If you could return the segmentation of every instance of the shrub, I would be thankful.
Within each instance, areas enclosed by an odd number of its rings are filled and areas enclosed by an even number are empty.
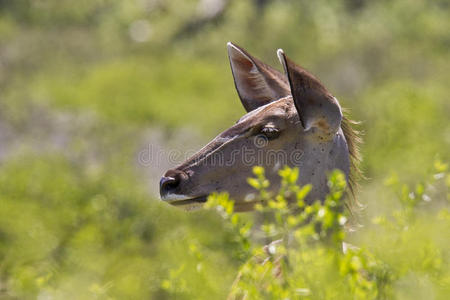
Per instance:
[[[261,202],[256,208],[262,218],[262,222],[251,222],[245,215],[234,213],[234,202],[225,194],[214,194],[208,198],[207,208],[216,210],[224,219],[240,247],[240,253],[235,257],[243,261],[230,292],[229,299],[350,299],[419,298],[428,292],[438,298],[443,297],[448,293],[449,271],[449,247],[436,230],[450,224],[448,206],[450,178],[445,164],[438,162],[435,167],[437,172],[432,179],[416,185],[413,189],[399,182],[393,176],[387,182],[401,205],[389,215],[376,217],[371,220],[361,220],[367,224],[355,232],[349,224],[344,201],[346,183],[344,174],[336,169],[330,174],[328,184],[330,192],[323,202],[317,201],[312,205],[306,206],[304,200],[311,188],[310,184],[302,187],[297,185],[299,170],[286,167],[279,172],[282,182],[279,192],[275,196],[266,191],[270,183],[265,177],[263,167],[254,167],[255,178],[249,178],[247,182],[258,191]],[[414,284],[416,292],[409,291],[410,279]],[[424,220],[429,222],[427,227],[422,227]],[[419,240],[427,235],[427,241]]]

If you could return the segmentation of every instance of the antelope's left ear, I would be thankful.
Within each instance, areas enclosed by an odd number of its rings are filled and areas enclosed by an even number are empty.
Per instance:
[[[249,112],[259,107],[282,98],[290,95],[290,91],[286,76],[275,69],[265,64],[251,55],[243,49],[233,43],[229,42],[227,46],[230,63],[236,88],[242,103],[247,112]]]
[[[299,115],[302,124],[305,130],[316,128],[320,131],[321,136],[331,137],[339,130],[343,116],[340,106],[336,98],[333,97],[318,79],[301,67],[292,62],[284,53],[280,48],[277,52],[278,57],[288,77],[289,83],[295,106]]]

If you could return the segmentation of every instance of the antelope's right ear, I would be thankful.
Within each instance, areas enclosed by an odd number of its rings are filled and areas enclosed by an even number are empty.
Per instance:
[[[290,87],[294,102],[296,108],[301,122],[305,130],[315,128],[319,130],[321,136],[327,138],[331,138],[337,131],[340,127],[343,116],[340,106],[338,102],[318,79],[301,67],[297,65],[284,54],[283,50],[280,49],[276,52],[288,78]]]
[[[290,95],[290,88],[286,76],[275,69],[263,63],[249,54],[243,49],[232,43],[227,43],[228,54],[233,75],[236,88],[242,103],[247,112],[251,111],[261,106]]]

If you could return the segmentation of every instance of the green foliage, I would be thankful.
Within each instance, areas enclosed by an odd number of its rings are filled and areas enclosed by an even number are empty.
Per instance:
[[[335,299],[390,299],[394,297],[403,297],[406,292],[410,298],[421,299],[423,284],[418,285],[419,292],[416,296],[398,288],[410,273],[416,271],[415,267],[404,265],[408,259],[417,259],[420,263],[419,270],[429,278],[428,288],[439,298],[448,292],[445,284],[449,278],[449,246],[432,242],[418,245],[420,256],[411,255],[409,247],[412,243],[417,244],[417,239],[409,233],[417,234],[417,226],[424,225],[412,216],[421,212],[419,206],[421,202],[426,205],[432,198],[426,195],[422,184],[417,184],[414,192],[409,192],[407,185],[401,185],[397,198],[402,206],[390,216],[379,216],[373,220],[373,225],[358,230],[357,237],[347,236],[345,226],[348,218],[344,215],[344,202],[343,195],[346,185],[344,173],[337,171],[331,172],[328,183],[330,192],[325,201],[306,206],[303,200],[309,190],[309,186],[300,187],[296,184],[299,170],[286,167],[279,172],[283,183],[277,195],[271,195],[265,190],[269,184],[261,167],[254,167],[255,178],[250,178],[249,182],[259,193],[261,202],[256,209],[264,216],[262,223],[254,225],[242,221],[237,213],[233,213],[233,201],[225,194],[213,195],[209,197],[207,207],[217,210],[230,225],[248,259],[241,266],[229,296],[234,299]],[[432,182],[427,184],[428,189],[448,193],[449,187],[447,165],[436,161],[436,173]],[[383,232],[383,237],[376,242],[364,240],[365,235],[379,234],[379,225],[392,232]],[[442,220],[444,215],[448,215],[448,205],[427,214]],[[398,246],[395,251],[388,250],[391,245],[387,240],[397,240],[393,244]],[[394,252],[397,257],[404,258],[392,260],[384,254]],[[357,247],[347,243],[348,239],[359,240]],[[398,189],[398,183],[391,178],[388,183]],[[249,237],[249,227],[255,236],[259,232],[262,236]],[[435,179],[444,179],[444,185]],[[450,226],[448,217],[444,226]],[[443,201],[437,196],[434,201]],[[421,210],[431,209],[422,206]],[[379,253],[380,249],[384,249],[384,253]],[[424,231],[431,235],[432,231]]]
[[[233,285],[235,294],[247,291],[252,295],[304,298],[352,298],[365,296],[392,299],[448,299],[449,288],[449,181],[446,164],[450,159],[449,53],[449,7],[446,1],[406,0],[384,1],[337,0],[229,1],[222,13],[205,20],[205,4],[220,4],[228,1],[111,0],[17,0],[0,2],[0,299],[224,299]],[[283,185],[279,195],[268,195],[263,168],[248,182],[260,192],[263,202],[256,215],[232,213],[233,204],[223,195],[217,195],[225,223],[211,211],[186,214],[156,200],[157,183],[167,164],[151,164],[148,171],[135,162],[143,144],[170,150],[196,136],[205,141],[233,124],[244,112],[235,92],[225,49],[227,41],[234,41],[268,64],[279,66],[275,53],[277,47],[318,76],[356,120],[362,121],[360,128],[364,133],[363,169],[370,180],[363,182],[357,197],[366,207],[359,220],[364,226],[353,232],[341,200],[342,179],[337,175],[333,192],[325,202],[303,207],[303,199],[311,187],[296,187],[297,170],[282,170]],[[340,240],[359,246],[344,254],[338,251]],[[244,280],[232,285],[240,268]],[[293,278],[274,276],[278,269]],[[281,239],[273,244],[274,254],[263,246]],[[265,284],[270,279],[270,291]]]
[[[34,299],[36,295],[68,299],[101,299],[164,298],[170,289],[164,281],[166,273],[173,279],[177,274],[171,267],[199,270],[182,279],[176,288],[183,290],[183,282],[192,289],[197,288],[197,297],[206,299],[208,294],[226,293],[227,286],[211,280],[220,276],[231,279],[232,267],[225,256],[211,251],[228,239],[221,232],[221,227],[205,214],[203,218],[215,232],[214,239],[200,226],[194,235],[176,227],[176,222],[192,222],[192,229],[198,226],[193,218],[189,218],[180,212],[169,211],[161,205],[149,200],[145,188],[127,167],[114,160],[108,169],[102,170],[87,169],[59,156],[39,156],[24,155],[3,165],[0,174],[0,238],[0,256],[2,260],[1,275],[5,285],[4,296],[23,299]],[[205,256],[212,260],[228,275],[220,274],[207,263],[203,268],[196,262]],[[195,249],[195,239],[201,239],[204,252]],[[181,260],[171,260],[170,257],[179,257]]]

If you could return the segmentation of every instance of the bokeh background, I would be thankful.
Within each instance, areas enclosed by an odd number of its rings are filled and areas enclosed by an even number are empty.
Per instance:
[[[239,265],[232,256],[234,243],[217,215],[211,212],[185,213],[160,202],[157,195],[159,178],[166,169],[234,123],[244,112],[234,88],[226,51],[226,42],[233,41],[264,61],[280,69],[274,52],[280,47],[297,62],[317,75],[349,111],[353,119],[363,121],[359,127],[364,133],[362,170],[369,179],[361,183],[358,199],[367,206],[367,214],[390,210],[389,201],[383,201],[384,181],[395,172],[404,182],[413,182],[430,172],[436,159],[449,161],[450,151],[450,3],[446,1],[406,0],[388,1],[344,0],[331,1],[257,0],[134,0],[130,1],[108,0],[0,0],[0,299],[169,299],[219,299],[225,297]],[[179,278],[175,287],[168,286],[172,277]]]

